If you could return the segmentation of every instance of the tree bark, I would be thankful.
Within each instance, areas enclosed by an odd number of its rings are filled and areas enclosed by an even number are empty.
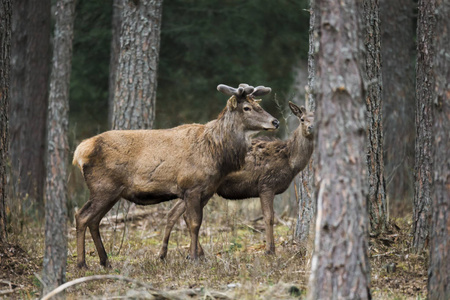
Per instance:
[[[144,0],[137,1],[129,0],[122,0],[122,26],[121,30],[119,63],[116,75],[113,121],[113,129],[139,129],[152,128],[155,116],[155,109],[157,82],[157,73],[159,57],[161,20],[162,14],[162,0],[154,0],[156,1]]]
[[[12,6],[10,0],[1,0],[0,3],[0,245],[7,242],[6,213],[6,199],[7,195],[6,186],[8,154],[9,137],[8,124],[9,91],[10,81],[11,31]]]
[[[432,166],[432,128],[433,124],[432,105],[434,96],[433,92],[434,88],[433,61],[434,53],[433,44],[433,40],[435,32],[435,0],[426,1],[420,0],[418,12],[417,43],[416,87],[416,130],[415,153],[415,169],[413,219],[413,241],[412,246],[416,252],[420,252],[428,246],[431,221],[431,202]]]
[[[334,1],[330,0],[318,0],[317,4],[320,15],[319,34],[319,48],[317,60],[317,101],[316,114],[319,121],[316,142],[316,150],[317,160],[315,174],[317,209],[315,248],[312,260],[312,267],[309,284],[308,299],[370,299],[369,279],[370,269],[367,253],[368,249],[367,190],[367,170],[365,157],[366,137],[365,116],[366,112],[364,83],[363,46],[364,30],[362,20],[362,2],[355,0]]]
[[[382,72],[383,82],[383,98],[384,102],[383,111],[384,119],[383,123],[384,133],[385,166],[387,187],[387,193],[392,201],[401,201],[412,198],[413,192],[413,177],[412,172],[414,161],[414,74],[414,52],[413,1],[409,0],[380,0],[381,42],[381,57],[383,64]]]
[[[313,224],[316,210],[316,203],[313,195],[314,193],[314,160],[315,155],[313,154],[307,167],[299,174],[298,197],[298,215],[295,232],[295,238],[301,242],[307,242],[309,236],[311,225]],[[315,88],[316,68],[315,63],[316,45],[318,37],[316,16],[317,14],[317,8],[315,4],[315,0],[310,0],[310,16],[309,39],[308,64],[308,85],[306,91],[306,106],[309,111],[315,111],[315,101],[316,93]]]
[[[434,113],[433,136],[434,181],[431,189],[432,207],[432,219],[430,251],[430,259],[428,275],[428,299],[432,300],[437,299],[450,299],[450,242],[449,238],[450,224],[450,158],[449,154],[450,144],[449,134],[450,122],[450,50],[448,45],[450,45],[450,23],[448,17],[450,14],[450,3],[446,0],[436,0],[436,7],[435,11],[436,17],[436,32],[434,40],[434,51],[433,68],[435,79],[434,86],[433,109]]]
[[[372,232],[379,233],[385,230],[387,226],[388,212],[386,197],[384,170],[383,145],[382,104],[382,84],[381,61],[381,37],[379,23],[379,4],[378,0],[364,0],[364,7],[365,26],[366,72],[368,83],[366,100],[367,112],[367,161],[369,185],[369,193],[368,197],[370,226]]]
[[[23,201],[23,207],[30,209],[30,205],[41,214],[43,213],[43,198],[45,171],[46,119],[47,115],[48,93],[50,66],[50,31],[51,19],[50,15],[51,5],[49,0],[36,1],[28,0],[13,1],[11,55],[10,128],[10,148],[12,168],[12,180],[15,189],[14,196],[18,196]]]
[[[73,26],[75,14],[75,0],[58,0],[56,4],[56,17],[55,32],[49,101],[48,144],[47,173],[46,180],[45,227],[45,249],[43,264],[43,275],[44,287],[43,294],[47,293],[65,281],[67,253],[67,201],[68,137],[68,122],[69,92],[72,52]]]
[[[120,38],[121,18],[121,14],[122,10],[121,5],[121,0],[113,0],[112,19],[112,34],[110,55],[109,78],[109,84],[108,107],[108,124],[111,129],[112,125],[114,106],[115,91],[116,79],[116,74],[118,65],[120,49]]]

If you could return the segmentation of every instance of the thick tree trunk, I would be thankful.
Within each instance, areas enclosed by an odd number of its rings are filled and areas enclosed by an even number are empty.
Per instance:
[[[450,144],[449,134],[450,122],[450,51],[449,47],[450,43],[450,23],[448,17],[450,14],[450,3],[446,0],[436,0],[436,32],[434,40],[434,54],[433,68],[435,76],[433,107],[434,114],[433,137],[434,181],[431,189],[432,207],[432,221],[431,234],[428,291],[428,299],[432,300],[437,299],[450,299],[450,241],[449,237],[450,227],[450,158],[449,154]]]
[[[414,40],[413,15],[413,0],[380,0],[381,42],[381,53],[383,65],[382,72],[383,82],[383,114],[384,118],[383,125],[384,131],[385,169],[386,173],[387,193],[392,201],[401,201],[412,198],[413,192],[413,177],[412,172],[414,161],[414,77]]]
[[[368,249],[367,191],[367,171],[365,155],[366,141],[366,110],[363,77],[363,42],[364,30],[362,20],[362,2],[355,0],[336,1],[330,0],[317,0],[320,16],[319,33],[319,48],[317,60],[317,101],[316,114],[319,121],[317,134],[316,153],[317,160],[315,174],[317,205],[317,213],[315,239],[315,251],[313,255],[308,299],[370,299],[369,279],[370,269],[367,253]]]
[[[23,207],[29,208],[32,204],[42,214],[45,171],[46,119],[47,113],[48,93],[50,66],[50,26],[51,20],[50,13],[51,5],[49,0],[36,1],[28,0],[22,1],[13,1],[12,35],[11,52],[11,73],[10,138],[10,148],[12,168],[12,181],[15,189],[14,194],[23,200]]]
[[[156,1],[144,0],[137,1],[129,0],[122,0],[122,26],[121,30],[119,63],[116,75],[113,121],[113,129],[137,129],[152,128],[155,116],[155,109],[157,82],[157,73],[159,57],[161,20],[162,14],[162,0],[154,0]]]
[[[364,7],[365,25],[366,31],[365,35],[366,63],[366,73],[369,84],[367,90],[366,102],[367,110],[367,159],[369,186],[369,217],[372,232],[379,233],[386,229],[388,212],[386,197],[384,171],[383,146],[382,106],[382,85],[381,62],[381,49],[380,51],[381,38],[379,24],[379,4],[378,0],[364,0]]]
[[[6,198],[7,196],[6,185],[8,154],[8,117],[9,97],[10,75],[10,69],[11,27],[12,7],[10,0],[1,0],[0,3],[0,245],[6,243],[7,239],[6,222]]]
[[[433,62],[434,53],[433,44],[433,39],[435,32],[435,0],[420,0],[418,12],[417,43],[416,92],[416,130],[415,153],[415,170],[413,220],[413,242],[412,246],[416,252],[420,252],[427,247],[429,239],[429,232],[431,224],[431,202],[432,166],[432,128],[433,124],[432,107],[434,96],[433,91],[434,87]]]
[[[298,215],[295,232],[295,238],[301,242],[307,242],[309,236],[311,225],[313,224],[316,210],[316,203],[313,196],[314,192],[314,160],[315,155],[313,154],[307,167],[299,174],[298,197]],[[306,96],[306,106],[308,110],[315,111],[315,82],[316,72],[315,61],[317,37],[317,21],[316,17],[317,13],[317,8],[315,5],[315,0],[310,0],[310,16],[309,39],[308,68],[308,84]]]
[[[67,197],[68,141],[67,137],[68,131],[69,92],[72,52],[73,28],[75,13],[75,0],[58,0],[56,4],[56,18],[53,57],[50,85],[49,108],[48,137],[48,151],[46,185],[45,222],[45,249],[43,267],[44,294],[50,291],[65,281],[67,253]]]

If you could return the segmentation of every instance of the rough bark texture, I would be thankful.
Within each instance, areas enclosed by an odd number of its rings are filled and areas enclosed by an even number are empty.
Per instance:
[[[303,171],[299,173],[298,198],[298,217],[295,232],[295,238],[301,242],[305,242],[308,240],[311,226],[313,224],[316,210],[316,203],[313,195],[314,193],[314,153],[307,167]],[[309,111],[315,111],[315,80],[316,74],[315,59],[317,38],[317,22],[316,17],[317,13],[317,9],[315,5],[315,0],[310,0],[310,17],[309,40],[308,67],[308,84],[306,96],[306,106]]]
[[[418,10],[417,45],[416,86],[416,130],[415,153],[415,170],[413,220],[413,242],[412,246],[416,252],[420,252],[427,247],[429,239],[429,232],[431,224],[431,206],[430,189],[432,182],[432,129],[433,123],[432,108],[434,84],[434,77],[432,67],[434,53],[433,44],[433,39],[435,31],[435,0],[420,1]]]
[[[121,4],[121,0],[113,0],[113,5],[112,24],[112,34],[110,55],[109,78],[109,84],[108,107],[108,124],[111,129],[112,125],[114,105],[114,100],[116,80],[116,75],[119,57],[120,49],[120,39],[121,17],[121,11],[122,13]]]
[[[384,133],[385,166],[387,187],[387,193],[392,201],[401,201],[406,198],[411,199],[413,194],[413,176],[411,171],[414,164],[414,87],[414,49],[413,6],[414,2],[410,0],[380,0],[381,41],[382,46],[381,51],[383,66],[382,70],[383,84],[383,113],[384,119],[383,123]]]
[[[119,63],[116,75],[113,121],[113,129],[137,129],[152,128],[154,119],[157,83],[157,72],[159,57],[161,20],[162,12],[162,0],[142,0],[138,1],[126,0],[122,0],[122,26],[121,30]]]
[[[52,68],[50,83],[48,132],[48,150],[46,186],[45,221],[45,250],[43,264],[44,295],[65,281],[67,253],[67,186],[68,152],[68,141],[67,136],[68,128],[69,91],[72,53],[73,27],[75,12],[75,0],[58,0],[56,4],[56,18]]]
[[[11,19],[12,9],[10,0],[1,0],[0,3],[0,244],[7,242],[6,217],[5,207],[7,194],[6,189],[6,185],[8,153],[8,117],[9,95],[10,71],[10,59],[11,25]]]
[[[50,65],[50,26],[51,20],[50,13],[51,5],[49,0],[34,1],[29,0],[13,1],[11,56],[10,131],[10,148],[12,168],[12,180],[14,189],[14,196],[18,196],[22,199],[24,208],[30,208],[32,204],[36,205],[36,209],[41,213],[43,212],[43,196],[45,173],[46,118],[47,112]]]
[[[317,205],[317,214],[315,235],[315,251],[313,255],[308,299],[370,299],[368,249],[367,190],[367,171],[365,155],[366,140],[365,93],[363,81],[364,69],[362,52],[364,48],[363,42],[364,30],[362,22],[362,2],[355,0],[336,1],[330,0],[318,0],[317,4],[320,15],[319,34],[319,48],[317,60],[317,104],[316,111],[318,122],[316,154],[317,160],[315,174]]]
[[[381,37],[379,23],[379,0],[364,0],[365,33],[366,59],[366,73],[368,81],[366,101],[367,111],[367,161],[369,185],[369,215],[371,231],[376,233],[380,233],[386,229],[388,216],[387,209],[384,172],[383,145],[382,106],[382,85],[381,62]]]
[[[434,114],[433,137],[434,181],[431,189],[432,205],[432,219],[430,253],[430,260],[428,276],[428,299],[432,300],[437,299],[450,299],[450,241],[449,237],[450,227],[450,158],[449,154],[450,144],[449,132],[450,124],[450,46],[450,23],[448,17],[450,14],[450,3],[446,0],[436,0],[436,32],[434,42],[434,60],[433,67],[435,78],[433,106]]]

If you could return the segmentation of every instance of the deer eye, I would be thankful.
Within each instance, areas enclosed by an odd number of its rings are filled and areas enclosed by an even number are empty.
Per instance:
[[[302,121],[300,122],[304,122],[304,118],[299,119]]]
[[[250,111],[251,109],[251,108],[246,106],[245,108],[244,106],[244,111]]]

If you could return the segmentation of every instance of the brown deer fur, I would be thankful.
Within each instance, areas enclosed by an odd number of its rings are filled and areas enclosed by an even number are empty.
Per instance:
[[[264,129],[268,130],[277,129],[279,122],[262,109],[253,96],[263,95],[271,92],[269,88],[259,87],[255,88],[244,85],[237,90],[220,84],[218,90],[232,96],[218,118],[204,125],[197,124],[185,125],[163,130],[117,130],[105,132],[84,141],[75,150],[73,163],[81,169],[90,193],[89,201],[77,212],[76,219],[78,267],[86,267],[85,256],[85,230],[89,228],[100,259],[100,265],[109,266],[107,255],[100,237],[99,222],[121,197],[141,205],[156,204],[173,199],[180,198],[185,202],[186,218],[191,236],[190,258],[197,259],[198,232],[202,221],[202,208],[215,192],[223,177],[229,173],[238,170],[244,162],[246,151],[250,142],[250,135]]]
[[[313,132],[314,114],[306,111],[304,107],[299,107],[290,102],[291,111],[298,117],[300,124],[289,139],[285,141],[262,138],[257,138],[253,140],[245,158],[245,164],[242,169],[227,175],[217,190],[217,194],[226,199],[236,200],[259,197],[266,229],[266,253],[275,253],[275,247],[273,233],[274,214],[273,207],[274,196],[284,192],[289,186],[295,176],[306,167],[313,152],[314,137]],[[168,214],[163,244],[159,255],[162,260],[166,257],[170,233],[174,225],[185,210],[185,203],[179,200]],[[203,255],[203,249],[198,245],[199,255]]]

